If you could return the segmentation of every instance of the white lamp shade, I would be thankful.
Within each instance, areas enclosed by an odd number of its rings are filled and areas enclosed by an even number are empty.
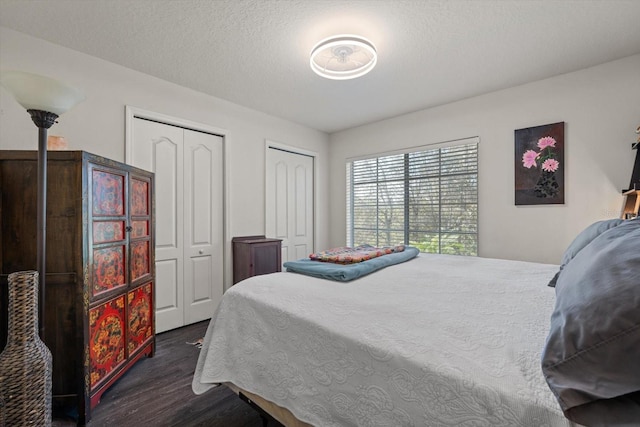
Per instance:
[[[21,71],[3,71],[0,75],[0,84],[3,86],[13,95],[17,102],[27,110],[33,109],[45,111],[59,115],[63,114],[77,104],[85,99],[85,95],[80,90],[48,77]]]

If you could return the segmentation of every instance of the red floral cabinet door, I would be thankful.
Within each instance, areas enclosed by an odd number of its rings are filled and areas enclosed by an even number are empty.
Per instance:
[[[91,201],[92,233],[93,242],[92,247],[92,277],[91,296],[96,297],[111,290],[126,286],[127,282],[126,217],[126,173],[95,167],[90,168],[91,174]]]
[[[132,175],[130,182],[131,229],[130,236],[130,266],[131,282],[135,284],[147,280],[152,271],[151,246],[150,232],[151,212],[150,199],[151,201],[151,187],[150,180]]]
[[[89,369],[90,375],[90,386],[92,390],[113,371],[124,362],[126,357],[125,350],[125,296],[122,295],[89,310],[89,341],[90,363]]]
[[[127,297],[128,307],[128,354],[132,355],[152,337],[154,332],[153,323],[153,287],[152,283],[148,283],[129,292]]]

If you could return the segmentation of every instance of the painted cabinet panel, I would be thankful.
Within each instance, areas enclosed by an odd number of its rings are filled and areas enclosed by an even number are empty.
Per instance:
[[[93,264],[92,291],[94,297],[104,292],[120,287],[126,286],[125,273],[125,246],[122,245],[93,249]]]
[[[89,339],[90,387],[93,391],[96,386],[125,361],[125,296],[120,296],[114,299],[99,305],[89,310]]]
[[[148,283],[131,291],[127,295],[127,330],[128,354],[132,355],[139,349],[149,342],[153,337],[154,332],[153,311],[153,283]]]

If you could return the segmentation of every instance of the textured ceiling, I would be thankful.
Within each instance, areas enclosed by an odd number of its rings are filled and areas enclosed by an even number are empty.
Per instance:
[[[0,25],[28,34],[242,105],[328,132],[332,132],[607,62],[640,52],[640,0],[475,0],[433,0],[413,1],[391,0],[92,0],[0,0]],[[343,33],[357,34],[372,40],[378,49],[379,59],[376,68],[366,76],[350,81],[324,80],[309,69],[309,53],[316,42],[328,36]]]

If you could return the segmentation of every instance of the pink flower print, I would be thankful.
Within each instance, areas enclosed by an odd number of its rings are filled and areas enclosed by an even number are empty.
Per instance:
[[[522,163],[523,161],[523,166],[527,168],[535,167],[537,166],[536,161],[536,160],[539,155],[538,153],[533,150],[528,150],[523,154]]]
[[[558,161],[554,159],[548,159],[543,162],[541,167],[544,171],[549,172],[554,172],[558,169],[559,165]]]
[[[538,148],[542,150],[548,147],[555,147],[556,141],[554,138],[548,136],[546,137],[540,138],[537,144]]]

